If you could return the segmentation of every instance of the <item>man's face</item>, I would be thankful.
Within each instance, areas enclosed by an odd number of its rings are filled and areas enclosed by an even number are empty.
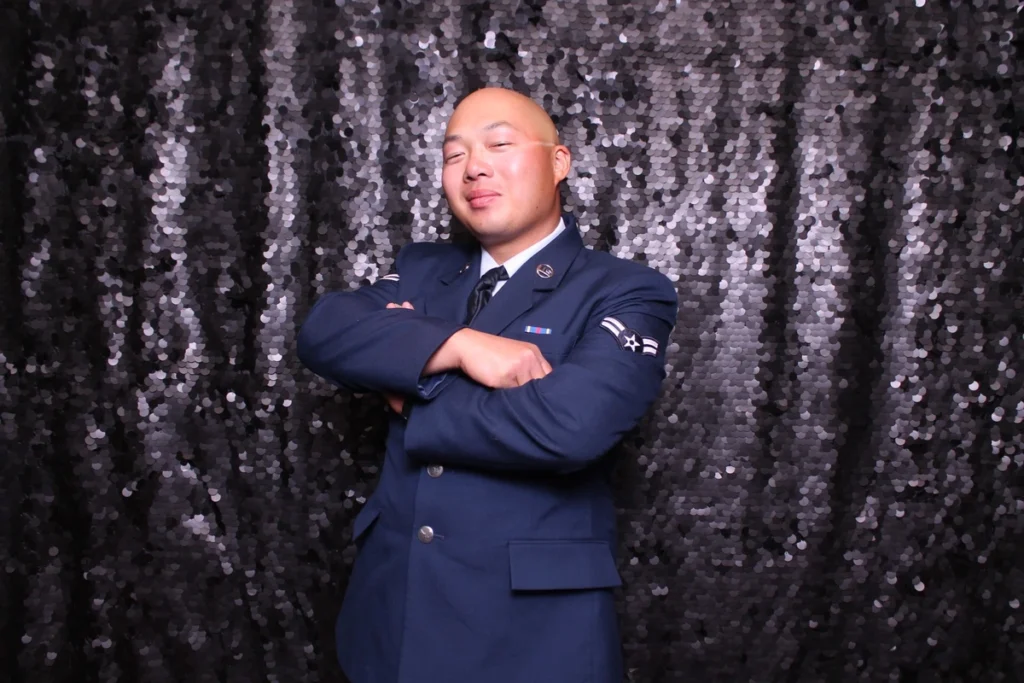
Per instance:
[[[501,91],[476,92],[461,103],[450,120],[443,150],[442,184],[452,212],[477,238],[485,247],[508,244],[518,240],[528,245],[533,231],[546,232],[556,226],[560,210],[557,185],[568,172],[568,150],[557,144],[538,115],[538,108],[529,101]]]

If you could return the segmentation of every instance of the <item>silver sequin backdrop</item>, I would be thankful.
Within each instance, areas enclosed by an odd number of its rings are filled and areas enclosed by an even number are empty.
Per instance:
[[[313,300],[327,289],[360,285],[388,271],[398,244],[452,238],[438,172],[443,124],[457,98],[484,83],[514,87],[544,103],[576,157],[566,199],[581,221],[588,245],[659,268],[677,284],[681,303],[662,400],[619,451],[623,646],[631,682],[1016,681],[1024,667],[1024,382],[1022,11],[1018,0],[520,2],[6,0],[0,12],[0,665],[10,683],[339,681],[331,629],[352,558],[348,529],[380,466],[384,419],[379,399],[343,396],[301,368],[294,354],[295,331]]]

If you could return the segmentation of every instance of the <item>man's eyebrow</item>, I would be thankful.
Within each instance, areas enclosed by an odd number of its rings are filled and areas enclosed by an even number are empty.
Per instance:
[[[518,130],[512,123],[504,120],[500,120],[489,124],[483,127],[483,131],[489,131],[501,127],[507,127]],[[443,144],[447,144],[451,142],[456,142],[462,139],[461,135],[454,134],[446,136]]]

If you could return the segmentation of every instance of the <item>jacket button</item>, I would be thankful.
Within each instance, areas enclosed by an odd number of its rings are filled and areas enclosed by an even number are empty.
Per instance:
[[[418,531],[417,535],[419,540],[423,543],[430,543],[434,537],[434,533],[433,529],[429,526],[422,526]]]
[[[443,466],[439,465],[431,465],[427,467],[427,472],[430,477],[435,478],[440,477],[444,470]]]

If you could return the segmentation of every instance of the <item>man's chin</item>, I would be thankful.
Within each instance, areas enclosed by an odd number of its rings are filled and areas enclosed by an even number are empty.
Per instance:
[[[486,244],[491,241],[500,239],[502,235],[507,229],[507,224],[494,220],[463,220],[462,222],[466,229],[471,233],[482,243]]]

